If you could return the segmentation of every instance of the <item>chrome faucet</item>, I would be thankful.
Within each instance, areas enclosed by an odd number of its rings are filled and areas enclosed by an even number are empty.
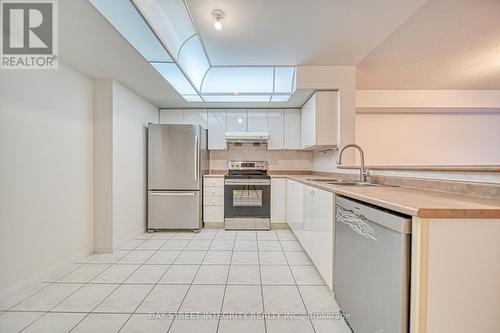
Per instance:
[[[337,165],[342,165],[342,155],[345,149],[349,148],[350,147],[356,148],[360,153],[360,164],[361,162],[360,171],[360,181],[363,182],[367,182],[368,170],[365,168],[364,153],[362,149],[359,145],[353,144],[348,144],[342,148],[338,154]]]

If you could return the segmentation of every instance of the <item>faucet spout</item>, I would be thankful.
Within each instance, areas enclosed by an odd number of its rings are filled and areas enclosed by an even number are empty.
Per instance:
[[[365,168],[364,153],[362,149],[359,145],[355,144],[347,144],[339,151],[337,161],[337,165],[342,165],[342,157],[343,153],[346,149],[351,147],[356,149],[359,151],[360,155],[360,164],[361,162],[360,171],[360,181],[363,182],[367,182],[367,180],[368,170]]]

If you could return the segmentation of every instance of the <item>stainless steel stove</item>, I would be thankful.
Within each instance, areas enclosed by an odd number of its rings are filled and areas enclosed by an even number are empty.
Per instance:
[[[225,177],[224,188],[224,221],[226,230],[270,230],[270,205],[271,183],[270,177],[267,173],[267,162],[263,161],[229,161],[228,173]]]

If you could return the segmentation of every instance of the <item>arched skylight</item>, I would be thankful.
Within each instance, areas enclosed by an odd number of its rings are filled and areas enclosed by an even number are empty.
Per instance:
[[[158,72],[166,81],[170,83],[187,102],[287,102],[295,90],[295,67],[291,66],[211,66],[210,62],[184,2],[179,0],[89,0],[101,13],[142,55]]]

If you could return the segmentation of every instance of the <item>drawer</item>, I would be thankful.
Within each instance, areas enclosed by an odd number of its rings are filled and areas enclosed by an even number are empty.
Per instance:
[[[205,195],[203,199],[204,200],[203,204],[206,206],[223,206],[224,204],[224,196],[207,196]]]
[[[224,196],[224,187],[204,187],[204,196]]]
[[[203,218],[204,222],[223,222],[224,220],[224,206],[204,206],[204,214]]]
[[[216,177],[211,177],[207,178],[208,177],[204,178],[204,186],[209,187],[223,187],[224,185],[224,179],[223,177],[219,177],[215,178]]]

